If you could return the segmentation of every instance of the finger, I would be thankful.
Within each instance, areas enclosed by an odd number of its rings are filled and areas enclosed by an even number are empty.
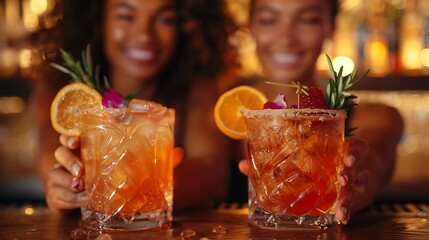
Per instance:
[[[248,174],[248,164],[247,160],[242,160],[238,163],[238,167],[240,171],[240,172],[247,176]]]
[[[338,176],[338,180],[340,184],[341,187],[345,187],[349,185],[353,184],[356,178],[356,171],[357,171],[356,167],[347,167],[343,169]]]
[[[356,157],[354,155],[350,154],[346,156],[344,160],[344,163],[345,167],[353,167],[356,161]]]
[[[347,154],[346,158],[350,156],[351,155],[355,157],[354,161],[359,161],[359,160],[364,158],[367,155],[369,147],[368,147],[367,143],[355,138],[349,138],[348,140],[347,138],[348,145],[347,150]]]
[[[62,145],[71,149],[77,149],[79,147],[80,143],[80,138],[76,137],[69,137],[64,135],[60,135],[59,140]]]
[[[174,147],[173,154],[173,167],[175,167],[183,160],[184,156],[184,150],[182,148],[176,147],[175,149]]]
[[[350,219],[350,212],[348,208],[344,206],[343,206],[339,208],[338,207],[335,214],[335,218],[343,224],[346,225],[349,223]]]
[[[343,173],[339,175],[338,180],[340,184],[341,188],[342,187],[346,186],[349,181],[349,176],[347,174]]]
[[[67,188],[72,191],[76,192],[80,192],[84,190],[85,186],[83,178],[78,177],[74,177],[68,172],[64,169],[61,168],[57,169],[53,169],[50,174],[48,180],[48,186],[59,186],[63,188]]]
[[[71,186],[71,182],[73,178],[73,176],[66,170],[61,168],[57,168],[55,169],[54,169],[50,172],[47,184],[52,187],[55,186],[59,186],[65,188],[67,188]]]
[[[343,224],[345,225],[349,223],[351,215],[350,205],[347,196],[350,196],[344,193],[348,191],[342,191],[340,198],[338,202],[337,207],[335,214],[335,218]]]
[[[65,188],[59,187],[53,187],[48,191],[47,198],[47,203],[50,208],[54,210],[58,210],[71,209],[77,208],[81,206],[89,200],[89,195],[85,192],[76,193],[72,192]]]
[[[81,163],[79,158],[75,155],[67,148],[63,146],[60,146],[55,150],[54,155],[57,161],[63,165],[67,170],[75,176],[80,178],[83,174],[83,168],[82,163]]]

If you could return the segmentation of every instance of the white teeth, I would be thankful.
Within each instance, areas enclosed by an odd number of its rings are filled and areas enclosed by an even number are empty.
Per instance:
[[[150,60],[154,57],[154,53],[150,51],[146,51],[133,49],[129,49],[131,50],[128,50],[127,55],[131,58],[133,58],[139,60]]]
[[[272,56],[273,60],[282,63],[289,63],[294,62],[298,60],[298,56],[295,54],[278,53],[274,53]]]

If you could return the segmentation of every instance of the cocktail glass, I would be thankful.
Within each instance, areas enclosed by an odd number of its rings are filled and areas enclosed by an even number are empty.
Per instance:
[[[90,229],[105,230],[140,230],[169,227],[172,221],[173,187],[173,166],[172,157],[174,141],[174,127],[175,113],[173,109],[169,109],[153,102],[138,105],[137,109],[125,108],[98,108],[87,111],[82,117],[81,146],[81,156],[85,169],[85,183],[90,199],[88,203],[81,207],[83,224]]]
[[[243,114],[248,128],[247,141],[249,168],[249,220],[251,224],[268,229],[325,229],[338,223],[334,218],[340,188],[337,176],[344,169],[343,161],[345,149],[344,134],[346,112],[341,110],[295,109],[289,109],[275,110],[271,109],[257,110],[244,109]]]

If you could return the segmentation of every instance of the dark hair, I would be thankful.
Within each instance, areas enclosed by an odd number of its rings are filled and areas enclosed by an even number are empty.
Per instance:
[[[189,87],[197,76],[211,76],[211,80],[228,69],[230,65],[235,59],[234,48],[228,43],[228,36],[236,30],[233,22],[226,12],[226,7],[223,0],[175,0],[179,17],[178,43],[176,54],[169,65],[161,74],[158,79],[156,96],[154,100],[167,104],[173,102],[177,99],[185,96]],[[91,43],[95,63],[102,65],[102,73],[107,74],[108,63],[104,54],[102,34],[104,13],[104,0],[74,0],[72,1],[62,1],[63,17],[57,27],[56,41],[59,42],[57,49],[62,48],[71,53],[77,58],[85,48],[87,44]],[[58,57],[55,61],[60,61]]]
[[[331,12],[331,20],[333,24],[334,26],[335,24],[336,17],[339,11],[339,5],[338,0],[330,0]]]
[[[339,5],[338,0],[329,0],[329,3],[331,11],[331,21],[334,26],[335,24],[335,20],[339,10]],[[251,0],[250,5],[250,14],[252,14],[252,12],[255,0]]]

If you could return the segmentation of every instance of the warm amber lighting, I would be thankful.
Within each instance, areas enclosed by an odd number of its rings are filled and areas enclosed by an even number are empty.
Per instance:
[[[401,64],[405,70],[420,70],[422,66],[421,57],[421,52],[423,48],[423,31],[422,20],[420,16],[416,13],[409,13],[403,16],[400,34],[400,58]]]
[[[30,207],[26,207],[24,210],[25,215],[33,215],[34,213],[34,208]]]
[[[58,21],[58,17],[54,15],[50,15],[52,16],[45,17],[44,20],[44,27],[48,29],[52,28],[56,26]]]
[[[0,72],[3,72],[3,75],[13,75],[17,71],[18,65],[18,52],[13,48],[5,48],[7,49],[3,49],[0,53]]]
[[[29,68],[31,66],[32,56],[32,51],[29,49],[24,49],[20,51],[19,56],[19,66],[22,68]]]
[[[13,114],[20,113],[24,112],[25,108],[25,100],[20,97],[0,97],[0,113],[3,114]]]
[[[331,38],[326,38],[323,43],[322,52],[319,56],[316,62],[316,70],[324,72],[329,71],[329,67],[326,60],[326,54],[330,56],[332,59],[333,55],[332,57],[333,42]]]
[[[5,5],[5,16],[6,24],[13,26],[15,25],[15,26],[19,24],[20,20],[19,14],[19,10],[20,6],[19,7],[19,2],[14,0],[6,0]]]
[[[328,65],[326,61],[326,58],[324,54],[320,54],[318,58],[316,63],[316,67],[318,71],[329,71],[329,69]]]
[[[31,10],[32,12],[38,15],[42,15],[43,14],[47,11],[48,7],[48,1],[46,0],[30,0],[30,4]]]
[[[405,69],[412,70],[420,69],[421,67],[421,54],[422,46],[421,39],[408,39],[404,38],[405,42],[403,43],[401,53],[401,61],[402,65]]]
[[[390,3],[398,9],[403,9],[405,8],[407,4],[407,0],[390,0]]]
[[[422,143],[422,147],[423,151],[426,156],[429,156],[429,136],[425,138]]]
[[[426,48],[422,50],[420,56],[422,65],[426,67],[429,67],[429,49],[427,48]]]
[[[343,71],[342,75],[345,76],[353,72],[354,68],[355,68],[355,64],[353,60],[351,58],[343,56],[337,56],[339,57],[335,57],[332,61],[333,61],[334,70],[337,72],[339,72],[339,70],[342,66],[343,67]]]
[[[385,42],[381,41],[373,41],[369,46],[369,50],[371,54],[371,57],[376,60],[387,60],[388,50]]]
[[[24,27],[25,27],[27,31],[33,32],[38,30],[39,28],[39,20],[37,15],[31,12],[26,12],[23,17],[23,19]]]
[[[369,40],[366,46],[366,50],[367,62],[369,65],[370,70],[371,68],[371,73],[374,75],[385,75],[389,73],[390,72],[389,57],[389,53],[387,43],[384,39],[375,38]]]
[[[234,20],[239,26],[243,26],[247,25],[248,20],[249,2],[248,0],[235,0],[233,1],[226,1],[227,3],[227,9],[231,14],[231,16]]]
[[[248,29],[247,28],[243,28],[236,32],[230,39],[231,44],[237,46],[238,48],[239,59],[243,68],[244,74],[247,75],[259,74],[262,73],[262,68],[260,63],[256,55],[256,45]]]
[[[341,7],[343,10],[347,11],[351,11],[355,9],[358,9],[363,6],[362,5],[363,3],[359,1],[353,0],[342,0]]]
[[[354,37],[355,33],[355,29],[350,26],[350,22],[344,14],[340,14],[337,18],[337,29],[332,39],[333,41],[332,50],[335,54],[333,55],[340,56],[346,56],[352,59],[356,59],[358,52],[356,38]]]

